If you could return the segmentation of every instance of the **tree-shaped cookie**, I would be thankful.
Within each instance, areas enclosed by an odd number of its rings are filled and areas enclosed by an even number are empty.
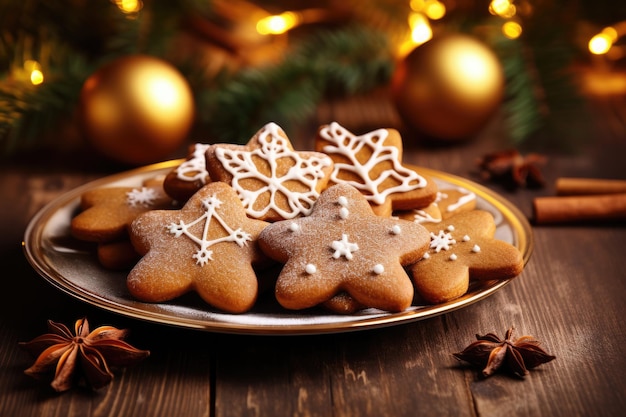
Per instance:
[[[233,187],[242,201],[250,218],[272,221],[287,219],[309,214],[320,193],[326,186],[333,167],[332,161],[327,155],[317,152],[296,152],[282,129],[274,123],[268,123],[245,145],[221,144],[211,145],[206,154],[208,172],[213,180],[224,181]]]
[[[315,150],[328,154],[334,160],[334,167],[329,184],[347,183],[355,187],[367,198],[376,214],[383,216],[390,216],[393,210],[400,210],[426,207],[436,199],[437,186],[431,179],[415,170],[402,165],[402,138],[396,129],[378,129],[359,136],[352,133],[337,123],[320,126],[316,139]]]
[[[409,268],[418,294],[427,302],[432,304],[445,302],[463,296],[468,290],[470,279],[483,280],[497,280],[515,277],[522,272],[524,264],[522,255],[516,247],[508,243],[494,238],[496,227],[493,216],[489,212],[481,210],[474,210],[457,214],[436,224],[423,224],[430,232],[431,240],[429,250],[422,259]]]
[[[408,221],[386,218],[375,215],[365,197],[353,186],[346,184],[339,184],[328,188],[321,194],[309,216],[270,224],[260,235],[259,243],[263,251],[276,260],[285,264],[278,277],[275,290],[276,298],[283,307],[290,309],[303,309],[319,305],[344,292],[363,305],[389,311],[402,311],[411,305],[414,293],[412,283],[403,266],[416,262],[423,255],[430,241],[427,230],[420,225]]]
[[[170,300],[190,291],[196,291],[208,304],[222,310],[235,313],[245,312],[252,307],[257,297],[258,285],[253,265],[261,262],[264,258],[258,249],[256,242],[258,235],[268,223],[248,218],[239,198],[231,187],[221,182],[214,182],[207,185],[195,193],[180,210],[170,211],[157,210],[140,216],[131,224],[131,239],[136,250],[143,256],[127,276],[127,286],[132,295],[141,300],[151,302],[160,302]]]
[[[138,215],[151,210],[168,208],[172,207],[172,199],[165,194],[161,186],[145,186],[143,187],[106,187],[89,190],[82,194],[80,204],[82,211],[72,219],[70,226],[71,233],[75,238],[86,241],[102,243],[127,238],[127,228]]]

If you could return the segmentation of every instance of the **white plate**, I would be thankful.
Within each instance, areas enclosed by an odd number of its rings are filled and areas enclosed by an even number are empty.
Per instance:
[[[72,238],[69,231],[71,219],[79,210],[80,197],[86,190],[107,186],[140,186],[144,180],[166,173],[182,162],[175,160],[144,167],[99,179],[65,193],[47,205],[36,214],[27,227],[23,244],[26,257],[36,271],[51,284],[74,297],[95,306],[127,316],[158,323],[216,332],[249,334],[286,335],[343,332],[400,324],[433,317],[470,305],[494,293],[509,283],[511,279],[473,284],[467,294],[453,301],[436,305],[416,305],[401,313],[391,313],[370,309],[351,315],[339,315],[317,310],[294,312],[282,309],[269,294],[262,295],[252,311],[237,315],[215,311],[192,293],[171,302],[155,304],[140,302],[132,298],[126,288],[126,273],[104,269],[98,263],[92,246]],[[461,187],[476,194],[478,208],[491,212],[495,216],[497,227],[496,238],[509,242],[519,248],[526,263],[532,251],[532,233],[528,221],[516,207],[496,193],[471,181],[443,172],[420,168],[420,172],[433,178],[440,187]]]

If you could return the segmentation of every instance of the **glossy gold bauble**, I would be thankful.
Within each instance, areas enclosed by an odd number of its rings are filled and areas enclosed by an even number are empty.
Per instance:
[[[392,97],[399,114],[408,126],[435,139],[446,141],[459,141],[471,138],[488,122],[500,105],[504,92],[505,80],[501,63],[493,51],[480,41],[470,36],[459,34],[453,34],[437,37],[417,47],[399,62],[392,81]]]
[[[155,162],[167,157],[182,146],[190,130],[195,116],[193,95],[187,81],[175,67],[164,61],[150,56],[133,55],[117,59],[102,67],[86,80],[81,91],[80,102],[80,116],[85,135],[97,151],[114,160],[125,163],[136,165]]]

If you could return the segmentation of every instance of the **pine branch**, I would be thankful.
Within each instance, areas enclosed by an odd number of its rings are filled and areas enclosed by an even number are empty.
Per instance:
[[[17,152],[49,145],[44,132],[54,131],[61,123],[71,117],[74,106],[77,102],[83,81],[91,71],[91,66],[76,58],[67,62],[63,68],[59,68],[53,73],[48,75],[48,81],[41,85],[35,86],[26,81],[3,82],[0,86],[0,147],[3,154],[13,154]]]
[[[209,88],[198,95],[201,120],[219,141],[240,143],[245,142],[265,123],[273,121],[288,129],[310,117],[323,97],[327,95],[342,95],[363,93],[388,81],[393,71],[393,61],[389,48],[383,35],[364,28],[351,27],[341,30],[319,32],[304,40],[295,48],[287,54],[288,58],[277,65],[262,69],[247,69],[231,75],[223,75]]]

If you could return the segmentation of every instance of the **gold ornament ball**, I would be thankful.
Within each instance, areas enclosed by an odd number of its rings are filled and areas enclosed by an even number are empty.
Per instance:
[[[100,68],[86,80],[81,91],[80,100],[80,116],[84,133],[96,151],[114,160],[128,164],[137,165],[155,162],[167,157],[183,145],[194,121],[195,109],[192,91],[184,77],[174,66],[158,58],[140,55],[120,57]]]
[[[504,93],[505,79],[501,63],[493,51],[479,40],[467,35],[453,34],[437,37],[413,49],[405,58],[400,61],[392,80],[391,92],[396,109],[406,125],[436,140],[447,142],[456,142],[471,138],[488,122],[500,105]]]

